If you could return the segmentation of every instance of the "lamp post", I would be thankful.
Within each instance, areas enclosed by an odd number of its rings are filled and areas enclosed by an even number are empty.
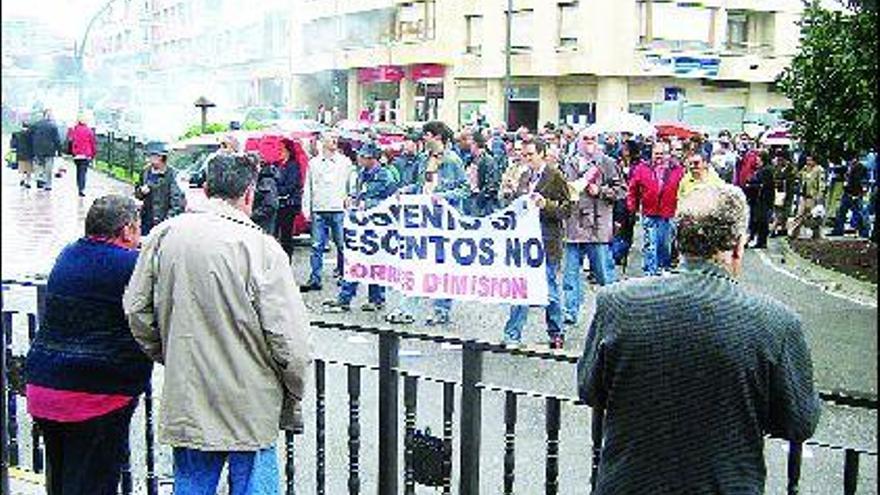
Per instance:
[[[505,59],[505,77],[504,100],[504,120],[505,126],[509,125],[510,107],[510,100],[512,91],[511,82],[511,46],[513,6],[513,0],[508,0],[507,5],[506,34]]]
[[[85,73],[83,64],[84,52],[88,36],[96,20],[111,7],[112,3],[117,0],[107,0],[97,12],[90,19],[83,34],[80,44],[74,47],[74,55],[78,72],[77,81],[77,88],[78,98],[77,109],[80,113],[83,108],[83,90]]]
[[[194,102],[194,106],[200,109],[201,113],[201,129],[203,133],[207,130],[207,109],[217,105],[203,96],[201,96]]]

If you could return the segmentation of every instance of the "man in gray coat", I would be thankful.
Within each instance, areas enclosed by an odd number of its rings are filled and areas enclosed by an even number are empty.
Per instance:
[[[175,493],[214,493],[223,464],[229,461],[230,493],[277,494],[279,479],[275,448],[280,429],[297,428],[296,408],[303,397],[306,374],[310,363],[309,320],[286,255],[276,240],[251,221],[257,166],[249,156],[220,153],[209,161],[206,174],[207,200],[200,210],[178,215],[156,226],[145,242],[122,302],[134,336],[147,355],[166,366],[159,428],[160,440],[174,447]]]
[[[53,119],[49,109],[45,109],[41,119],[31,126],[31,145],[33,156],[33,164],[36,175],[36,188],[48,191],[52,189],[53,166],[55,157],[61,153],[62,147],[59,130]]]
[[[563,285],[564,302],[563,306],[564,324],[576,324],[584,296],[582,267],[585,256],[589,260],[590,269],[598,284],[603,286],[617,281],[610,245],[613,235],[613,203],[626,197],[627,187],[622,171],[615,160],[600,151],[595,134],[584,132],[580,137],[579,152],[567,160],[562,169],[572,189],[574,205],[565,223],[565,243]]]
[[[578,367],[578,391],[581,399],[605,412],[601,458],[594,494],[763,493],[766,473],[763,452],[765,434],[800,443],[813,435],[819,419],[820,403],[814,386],[811,359],[798,316],[780,302],[737,285],[747,238],[748,207],[743,193],[732,185],[700,187],[680,202],[677,219],[680,250],[684,260],[679,272],[665,276],[634,279],[604,288],[598,292],[596,311]]]

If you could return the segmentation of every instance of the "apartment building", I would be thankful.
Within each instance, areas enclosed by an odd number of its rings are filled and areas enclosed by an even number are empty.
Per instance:
[[[509,125],[535,127],[546,122],[590,123],[614,111],[632,111],[655,121],[680,120],[712,130],[723,128],[740,130],[751,122],[771,122],[778,111],[791,106],[773,83],[797,50],[802,3],[798,0],[707,0],[700,2],[634,0],[515,0],[508,15],[508,0],[296,0],[299,21],[295,29],[293,103],[301,107],[336,106],[351,119],[370,111],[375,119],[401,122],[422,121],[433,117],[460,124],[482,115],[492,122],[501,122],[504,117],[507,32],[507,16],[511,15],[511,79]]]
[[[90,85],[92,90],[103,89],[101,97],[92,101],[97,108],[124,107],[141,115],[137,119],[147,134],[158,135],[165,129],[176,129],[198,121],[198,111],[192,103],[202,95],[218,105],[209,115],[210,120],[236,120],[243,108],[253,106],[282,106],[290,103],[292,1],[288,0],[263,0],[259,2],[244,2],[236,0],[116,0],[98,20],[90,35],[85,57],[89,74],[97,75]]]

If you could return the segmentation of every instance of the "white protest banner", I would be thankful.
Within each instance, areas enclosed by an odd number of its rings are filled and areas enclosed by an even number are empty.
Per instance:
[[[348,281],[370,283],[394,288],[407,295],[488,302],[504,302],[528,305],[547,305],[548,297],[544,251],[538,209],[524,197],[504,209],[486,217],[469,217],[461,214],[442,199],[433,199],[426,195],[402,195],[387,199],[375,207],[367,210],[351,210],[346,213],[343,231],[344,257],[344,279]]]

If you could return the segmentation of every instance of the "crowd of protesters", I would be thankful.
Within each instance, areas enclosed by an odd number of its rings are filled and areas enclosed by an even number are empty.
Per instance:
[[[456,132],[438,120],[407,132],[396,154],[372,141],[343,149],[333,129],[320,137],[303,183],[289,189],[292,208],[300,208],[313,223],[309,278],[300,288],[304,293],[323,289],[322,259],[331,239],[337,256],[334,273],[340,288],[336,297],[324,302],[325,312],[350,312],[359,284],[342,281],[342,219],[347,208],[369,208],[395,194],[426,194],[443,198],[465,215],[486,217],[524,194],[551,200],[540,206],[551,297],[546,321],[552,347],[562,347],[563,325],[576,324],[584,296],[582,275],[586,258],[589,279],[601,286],[616,282],[626,268],[638,223],[642,230],[642,273],[660,276],[676,267],[678,256],[674,217],[680,200],[704,185],[734,184],[744,192],[749,205],[749,247],[763,249],[771,236],[799,237],[805,227],[816,240],[823,235],[828,195],[842,188],[833,234],[842,235],[846,217],[862,237],[871,236],[876,190],[873,186],[873,166],[852,158],[844,168],[819,166],[815,157],[778,146],[766,146],[746,135],[722,131],[715,141],[698,134],[691,137],[634,135],[627,133],[600,133],[549,124],[533,133],[523,127],[512,132],[503,127],[471,126]],[[385,316],[390,323],[407,324],[415,322],[419,299],[406,297]],[[430,325],[450,323],[452,300],[437,298],[424,322]],[[368,285],[363,311],[384,311],[387,291],[379,285]],[[525,312],[515,309],[504,333],[504,340],[516,346]],[[300,177],[303,159],[284,166],[291,177]],[[289,215],[274,231],[290,230]],[[279,186],[285,183],[275,171],[269,174]],[[548,193],[545,178],[558,185]],[[274,215],[260,213],[255,219]]]
[[[876,206],[873,167],[854,159],[827,175],[814,157],[762,146],[747,136],[721,133],[718,140],[594,132],[549,124],[535,132],[478,126],[455,131],[435,120],[406,134],[400,154],[392,155],[372,141],[344,151],[334,131],[322,135],[311,156],[294,140],[280,139],[276,160],[240,153],[238,143],[228,139],[208,161],[205,181],[206,205],[189,212],[162,143],[147,144],[148,163],[133,191],[140,204],[119,195],[97,199],[88,213],[85,237],[64,250],[49,277],[46,328],[40,331],[27,360],[29,410],[47,434],[51,493],[110,493],[116,485],[135,398],[144,390],[153,361],[166,365],[159,438],[174,447],[176,487],[183,493],[211,493],[227,461],[233,493],[273,493],[278,484],[275,445],[278,427],[297,431],[302,425],[299,409],[310,359],[309,322],[300,293],[324,288],[323,259],[330,240],[334,242],[337,295],[323,303],[324,312],[349,313],[360,284],[343,279],[342,223],[347,209],[368,209],[395,195],[420,194],[442,199],[466,215],[487,216],[525,196],[539,209],[549,300],[544,310],[550,349],[565,348],[565,326],[577,324],[584,297],[584,259],[589,263],[589,279],[608,289],[597,305],[605,320],[594,317],[579,372],[579,388],[582,399],[613,411],[619,404],[608,404],[610,381],[600,376],[611,341],[623,351],[614,357],[624,362],[652,348],[624,340],[627,300],[667,301],[649,296],[667,291],[687,312],[645,307],[633,314],[658,333],[682,328],[680,318],[710,339],[714,326],[688,317],[699,304],[725,304],[730,299],[691,300],[695,287],[723,287],[742,302],[744,314],[768,316],[754,325],[764,334],[731,334],[730,342],[762,342],[770,362],[775,348],[787,349],[785,367],[759,385],[773,393],[747,394],[748,412],[776,409],[775,396],[784,397],[785,417],[773,417],[759,428],[799,440],[812,435],[818,416],[809,356],[796,318],[772,302],[742,298],[726,273],[738,274],[746,244],[761,249],[772,235],[799,236],[804,226],[819,238],[828,194],[840,182],[841,198],[832,233],[843,234],[847,221],[863,236],[871,235],[873,221],[864,201]],[[290,267],[293,225],[300,214],[311,218],[312,240],[308,279],[297,290]],[[641,225],[644,286],[621,284],[637,226]],[[529,308],[512,304],[502,337],[507,346],[519,347]],[[392,324],[415,323],[421,299],[407,296],[385,318]],[[444,325],[452,321],[452,299],[433,299],[426,325]],[[737,354],[738,366],[749,371],[722,383],[729,398],[744,393],[737,377],[754,375],[752,355]],[[361,311],[378,312],[386,309],[386,287],[370,284]],[[668,359],[671,374],[707,360],[702,354],[696,360]],[[619,479],[605,473],[602,493],[614,493]],[[608,429],[639,433],[635,418],[632,424],[609,424]],[[753,455],[763,440],[759,434],[744,444]],[[658,390],[641,372],[639,390]],[[94,150],[76,148],[77,160],[94,157]],[[748,472],[757,485],[763,475],[756,463]],[[684,275],[671,274],[682,251]],[[726,314],[723,325],[742,327],[738,318]],[[673,341],[660,338],[671,356],[678,350]],[[770,340],[788,334],[793,343]],[[695,463],[709,454],[694,450]],[[652,475],[662,487],[666,473]],[[638,473],[645,464],[628,467]]]

